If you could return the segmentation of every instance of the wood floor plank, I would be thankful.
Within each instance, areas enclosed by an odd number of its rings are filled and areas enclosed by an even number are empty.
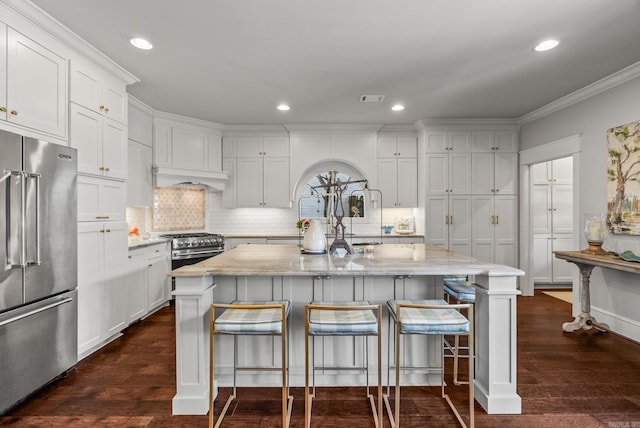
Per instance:
[[[594,330],[563,333],[561,323],[571,320],[571,306],[560,300],[536,291],[535,297],[518,297],[518,392],[522,398],[523,415],[489,415],[476,403],[476,427],[564,427],[640,427],[640,345],[612,334],[600,333]],[[57,427],[72,428],[99,427],[140,427],[151,428],[202,427],[207,425],[207,416],[171,416],[171,401],[175,392],[175,328],[174,307],[168,307],[127,329],[123,336],[81,362],[67,376],[40,390],[26,401],[0,416],[0,427]],[[319,388],[313,408],[313,427],[373,427],[370,409],[362,388]],[[458,427],[447,405],[440,399],[438,387],[402,387],[402,427]],[[280,402],[272,398],[279,395],[278,388],[239,388],[239,403],[225,419],[224,427],[280,427]],[[294,399],[292,427],[303,426],[304,401],[302,388],[292,388]],[[449,392],[466,419],[466,387],[454,387]],[[221,388],[219,401],[223,402],[229,392],[229,388]],[[445,362],[450,372],[451,359]]]

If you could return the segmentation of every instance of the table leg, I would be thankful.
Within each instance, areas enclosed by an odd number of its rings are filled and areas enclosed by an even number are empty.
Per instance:
[[[603,323],[599,323],[590,315],[590,276],[592,271],[595,266],[591,265],[573,262],[579,267],[582,282],[581,283],[581,313],[571,322],[567,322],[563,324],[563,330],[566,332],[572,332],[581,329],[587,330],[593,327],[601,331],[605,331],[609,330],[609,326]]]

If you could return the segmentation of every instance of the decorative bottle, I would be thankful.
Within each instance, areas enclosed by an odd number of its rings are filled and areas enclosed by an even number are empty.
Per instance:
[[[323,229],[321,226],[320,221],[316,219],[311,219],[309,228],[304,233],[303,244],[303,248],[306,252],[313,253],[322,253],[326,251],[327,240]]]

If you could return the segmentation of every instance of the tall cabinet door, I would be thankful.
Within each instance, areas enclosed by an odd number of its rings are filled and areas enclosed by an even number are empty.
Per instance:
[[[494,263],[512,266],[517,266],[517,251],[516,247],[517,227],[517,196],[496,196],[494,204],[495,220],[495,230],[494,237],[495,241],[494,258]]]
[[[104,252],[103,239],[104,235],[102,223],[87,222],[78,224],[78,337],[78,351],[79,355],[100,343],[102,339],[103,323],[102,317],[104,300],[103,287],[103,264]]]
[[[448,196],[432,196],[428,195],[426,199],[426,241],[427,243],[440,246],[446,249],[449,245],[448,236]]]
[[[472,254],[471,241],[472,237],[471,230],[471,198],[467,196],[461,196],[451,195],[449,198],[449,249],[462,254],[470,256]]]
[[[0,85],[0,120],[7,120],[7,84],[6,86],[7,78],[7,27],[4,23],[0,22],[0,82],[3,82]]]
[[[67,64],[66,60],[12,28],[7,28],[7,100],[8,120],[14,123],[66,138],[67,104],[66,91],[67,71]]]
[[[126,303],[124,300],[124,284],[126,273],[126,253],[123,251],[127,246],[128,233],[127,224],[123,222],[105,223],[104,230],[104,294],[105,298],[103,302],[106,308],[105,319],[105,328],[106,338],[121,331],[125,326],[125,311]]]
[[[483,260],[492,262],[494,259],[494,228],[495,216],[493,207],[494,205],[494,198],[491,194],[484,196],[472,196],[472,210],[473,214],[472,221],[472,229],[473,233],[472,244],[472,255]]]
[[[291,196],[289,193],[289,158],[271,158],[265,157],[263,160],[263,202],[265,207],[288,207],[290,204]]]
[[[236,189],[237,207],[258,207],[262,206],[262,158],[242,158],[238,157],[236,165]]]
[[[397,158],[397,202],[399,207],[417,207],[417,158]]]

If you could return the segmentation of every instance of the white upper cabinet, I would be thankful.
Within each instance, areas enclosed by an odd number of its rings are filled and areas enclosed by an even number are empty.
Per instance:
[[[462,152],[447,153],[429,154],[425,155],[426,179],[426,193],[431,195],[440,194],[471,194],[471,154]]]
[[[495,152],[481,152],[472,154],[472,192],[475,194],[490,194],[494,193],[509,194],[517,194],[517,153],[505,152]]]
[[[53,51],[3,23],[0,23],[0,119],[15,125],[66,139],[67,121],[67,60]]]
[[[285,136],[240,136],[236,137],[224,137],[223,147],[225,170],[231,173],[230,182],[225,190],[224,203],[225,207],[258,207],[287,208],[291,206],[291,200],[289,184],[290,167],[289,148],[289,138]]]
[[[153,206],[153,187],[152,164],[152,148],[131,139],[128,142],[128,163],[127,186],[127,206]]]
[[[379,136],[378,141],[378,188],[382,194],[382,207],[414,207],[418,206],[417,197],[417,139],[412,136]]]
[[[470,142],[470,133],[465,131],[444,131],[440,132],[431,132],[427,133],[426,138],[425,152],[430,153],[437,153],[454,151],[455,152],[470,152],[471,147]]]
[[[127,175],[127,131],[126,126],[101,115],[94,111],[72,103],[70,109],[71,118],[70,145],[78,150],[78,172],[93,175],[118,179],[125,179]]]
[[[472,152],[490,152],[494,151],[515,152],[517,151],[517,133],[514,131],[474,131],[472,134]]]
[[[153,146],[153,112],[149,109],[138,106],[133,97],[129,97],[128,116],[128,139],[133,140],[146,146],[151,147]]]
[[[71,61],[70,73],[71,71],[71,101],[76,103],[121,123],[126,124],[128,119],[127,106],[127,96],[124,82],[110,76],[96,67],[79,59],[75,59]]]
[[[209,128],[164,120],[154,122],[154,166],[191,171],[220,172],[222,168],[222,143],[219,133]]]

